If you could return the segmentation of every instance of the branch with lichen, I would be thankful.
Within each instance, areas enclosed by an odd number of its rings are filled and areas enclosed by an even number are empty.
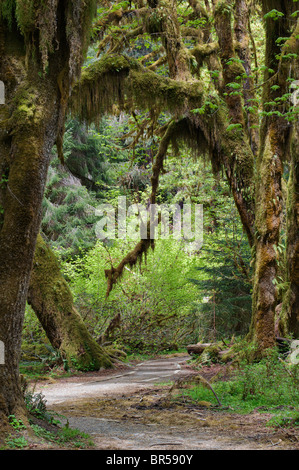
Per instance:
[[[154,239],[151,238],[150,221],[147,224],[147,238],[139,241],[133,250],[126,255],[116,268],[112,265],[110,269],[105,271],[105,275],[107,279],[107,289],[106,296],[108,296],[117,280],[122,276],[124,268],[128,265],[132,267],[145,256],[149,248],[154,248]],[[156,195],[158,187],[159,177],[163,167],[163,162],[171,140],[176,132],[178,127],[177,122],[171,121],[168,126],[160,143],[158,151],[156,155],[151,178],[152,189],[150,199],[150,204],[155,204],[156,200]]]
[[[70,110],[82,120],[89,122],[97,122],[103,114],[112,112],[116,104],[123,110],[134,109],[146,109],[155,106],[159,109],[169,111],[175,115],[180,116],[190,109],[202,106],[203,94],[201,82],[195,80],[186,82],[172,79],[158,74],[142,66],[139,61],[125,56],[116,56],[106,55],[93,63],[83,70],[81,77],[74,87],[70,99]]]
[[[197,153],[201,153],[208,145],[211,162],[215,173],[224,167],[244,226],[251,244],[253,239],[253,205],[252,198],[248,194],[248,188],[252,186],[253,170],[253,156],[246,135],[239,131],[225,131],[228,125],[227,118],[227,109],[218,99],[213,106],[216,110],[209,111],[210,99],[205,96],[199,81],[183,81],[171,79],[148,70],[140,64],[137,60],[123,56],[105,56],[85,69],[71,97],[71,109],[76,115],[90,123],[99,120],[104,113],[112,112],[116,104],[125,111],[137,109],[155,109],[157,116],[160,111],[169,111],[181,123],[180,132],[177,132],[177,140],[184,139],[188,146]]]

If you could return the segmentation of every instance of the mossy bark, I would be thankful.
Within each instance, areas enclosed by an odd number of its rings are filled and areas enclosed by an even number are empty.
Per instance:
[[[0,324],[0,337],[5,345],[5,364],[0,366],[0,409],[6,415],[20,413],[23,408],[22,396],[19,384],[19,377],[18,366],[20,354],[23,319],[36,238],[41,220],[41,207],[50,157],[50,149],[54,143],[53,136],[57,121],[58,112],[54,94],[48,100],[45,90],[36,88],[32,103],[33,94],[28,100],[30,106],[18,104],[12,119],[18,119],[18,129],[10,140],[10,152],[11,160],[7,172],[7,177],[2,191],[1,198],[3,213],[0,235],[0,303],[1,307]],[[35,108],[34,102],[40,102]],[[26,96],[27,90],[23,90]]]
[[[275,346],[275,309],[277,301],[277,293],[275,285],[275,281],[277,274],[277,247],[279,242],[282,210],[281,178],[283,169],[281,148],[279,144],[280,140],[276,127],[274,124],[268,130],[264,148],[259,156],[257,167],[256,196],[257,203],[256,207],[255,222],[256,231],[255,236],[255,263],[253,289],[253,312],[250,337],[257,345],[257,354]]]
[[[284,295],[282,306],[282,311],[280,321],[281,323],[280,327],[284,334],[292,334],[295,338],[299,338],[299,123],[295,124],[292,138],[291,151],[290,171],[288,185],[287,210],[287,246],[286,250],[287,268],[287,290]]]
[[[3,420],[10,414],[23,416],[25,412],[25,405],[19,381],[19,364],[24,314],[37,236],[39,232],[42,212],[42,203],[52,148],[59,139],[63,125],[67,100],[72,82],[81,70],[83,50],[86,45],[87,32],[90,26],[92,7],[96,6],[92,0],[71,2],[54,2],[47,0],[38,3],[30,0],[26,2],[5,2],[9,8],[3,9],[1,2],[0,25],[0,79],[4,82],[6,103],[1,111],[0,134],[0,165],[1,173],[0,202],[1,206],[0,223],[0,339],[5,344],[5,363],[0,365],[0,415]]]
[[[148,2],[152,6],[149,11],[146,30],[150,33],[156,33],[160,34],[161,40],[166,52],[166,54],[169,70],[169,74],[171,78],[183,81],[189,80],[191,77],[189,59],[189,54],[181,36],[181,32],[177,16],[177,5],[169,0],[157,0],[157,2]]]
[[[61,273],[58,261],[50,248],[39,234],[37,241],[28,294],[28,303],[31,305],[43,327],[52,346],[60,351],[62,358],[66,360],[69,365],[74,367],[79,370],[98,370],[102,368],[112,367],[112,363],[109,357],[102,348],[91,335],[77,310],[74,305],[72,294],[66,281]]]
[[[236,0],[235,7],[235,22],[234,29],[237,42],[237,53],[243,65],[246,76],[243,85],[244,106],[246,114],[246,128],[253,154],[257,156],[259,145],[259,133],[258,128],[259,120],[257,111],[253,112],[253,113],[249,111],[253,100],[256,99],[254,81],[254,79],[251,68],[251,57],[249,25],[250,24],[249,5],[246,0]]]
[[[293,25],[286,20],[290,17],[286,3],[280,0],[263,1],[263,14],[267,13],[273,8],[284,13],[285,18],[274,21],[269,17],[265,23],[266,35],[265,84],[263,92],[264,116],[261,127],[260,138],[260,150],[257,162],[255,228],[255,268],[253,288],[253,310],[250,337],[257,345],[258,354],[267,349],[275,346],[275,310],[278,299],[278,295],[276,287],[278,270],[278,246],[280,238],[283,204],[282,197],[282,178],[284,163],[288,155],[288,143],[290,136],[290,125],[281,112],[273,115],[269,112],[269,102],[279,99],[283,94],[288,92],[288,80],[294,72],[294,61],[289,52],[298,51],[298,39],[294,39],[298,32],[298,23],[292,35]],[[278,45],[276,39],[281,36],[289,37],[281,51]],[[283,112],[283,105],[277,109]],[[272,71],[276,70],[275,76]],[[286,214],[288,219],[290,214]]]

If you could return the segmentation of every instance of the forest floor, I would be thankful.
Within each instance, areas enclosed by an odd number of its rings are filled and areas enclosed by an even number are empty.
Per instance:
[[[63,416],[61,423],[89,434],[94,442],[93,450],[188,450],[299,450],[299,434],[294,429],[274,428],[266,425],[272,415],[257,409],[247,415],[233,413],[226,406],[215,406],[208,402],[200,402],[195,404],[184,398],[175,399],[179,388],[181,393],[191,377],[197,374],[185,361],[189,358],[184,355],[176,355],[169,357],[146,361],[130,366],[123,365],[111,371],[102,371],[49,381],[39,382],[34,385],[34,391],[42,393],[46,400],[48,409]],[[202,368],[199,373],[208,380],[220,372],[225,379],[225,366],[216,365]],[[40,443],[35,440],[30,445],[30,449],[61,449],[61,445]]]

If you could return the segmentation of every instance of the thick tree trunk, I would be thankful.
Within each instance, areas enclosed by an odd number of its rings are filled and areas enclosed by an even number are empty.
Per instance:
[[[256,207],[255,224],[256,230],[255,253],[255,267],[253,291],[253,313],[251,329],[251,338],[257,345],[260,352],[275,346],[275,336],[274,332],[275,318],[275,310],[277,298],[277,294],[275,284],[275,280],[277,273],[277,248],[279,241],[282,211],[281,194],[282,158],[281,150],[276,143],[280,142],[276,127],[273,125],[269,127],[264,148],[259,157],[257,166],[256,199],[257,203]]]
[[[287,277],[288,287],[283,299],[281,319],[281,329],[284,334],[291,333],[295,338],[299,338],[299,122],[294,127],[294,132],[292,137],[290,171],[288,186],[287,215]]]
[[[60,150],[66,108],[71,85],[80,72],[82,60],[92,16],[95,11],[95,0],[54,2],[47,0],[40,2],[9,2],[1,9],[0,22],[0,78],[5,84],[5,103],[1,111],[0,132],[0,167],[1,173],[0,198],[0,339],[5,344],[5,364],[0,365],[0,416],[6,417],[10,414],[24,414],[25,406],[19,383],[19,363],[23,321],[37,236],[39,232],[42,210],[42,203],[52,148],[56,142],[59,152]]]
[[[52,346],[60,351],[62,358],[66,359],[68,364],[80,370],[98,370],[103,367],[111,367],[112,365],[110,358],[99,344],[92,337],[78,312],[74,306],[72,295],[66,281],[62,275],[58,263],[54,254],[39,234],[37,241],[28,294],[28,303],[31,305],[43,327]]]
[[[288,2],[280,0],[264,0],[263,5],[263,12],[265,16],[272,8],[284,13],[284,18],[276,21],[269,17],[265,20],[266,36],[266,42],[265,61],[266,69],[264,77],[263,102],[263,110],[265,114],[262,122],[260,136],[260,149],[257,161],[256,201],[255,222],[255,267],[253,289],[253,310],[250,337],[256,343],[259,355],[268,348],[273,348],[275,344],[275,310],[277,302],[276,278],[278,273],[278,246],[280,239],[280,234],[282,214],[282,194],[281,190],[283,167],[288,151],[288,144],[290,125],[283,115],[284,108],[282,103],[276,110],[282,112],[273,115],[268,102],[279,102],[283,94],[288,92],[288,84],[287,80],[293,72],[294,61],[290,52],[295,53],[298,46],[295,39],[296,29],[290,37],[292,26],[288,21],[291,12],[286,11]],[[276,39],[281,36],[289,38],[282,49],[278,46]],[[275,69],[276,74],[272,75]]]
[[[32,263],[34,254],[36,237],[38,233],[41,217],[41,208],[50,155],[50,150],[53,145],[58,112],[54,94],[48,100],[42,90],[36,90],[35,94],[28,97],[28,90],[22,89],[28,101],[19,104],[17,112],[21,112],[23,121],[11,140],[10,153],[11,164],[7,168],[8,176],[4,184],[5,188],[2,199],[4,214],[0,234],[0,304],[1,308],[0,323],[0,337],[5,346],[5,364],[0,366],[0,410],[6,415],[19,413],[23,406],[19,383],[19,362],[23,320]],[[34,110],[34,103],[39,103],[38,107]],[[31,107],[25,107],[32,100]],[[12,117],[18,119],[17,115]]]

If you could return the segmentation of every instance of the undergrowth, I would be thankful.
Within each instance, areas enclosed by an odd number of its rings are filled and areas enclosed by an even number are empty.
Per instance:
[[[22,420],[17,418],[13,415],[9,415],[9,422],[11,429],[7,436],[4,444],[0,450],[15,449],[29,449],[34,448],[38,445],[48,448],[77,449],[87,449],[93,447],[93,441],[89,435],[77,429],[70,428],[68,421],[62,427],[60,419],[65,419],[63,416],[48,410],[46,406],[45,396],[41,393],[34,394],[25,390],[24,397],[28,416],[29,426],[24,424]]]
[[[203,382],[198,383],[180,392],[180,399],[189,400],[195,403],[208,402],[212,405],[219,406],[215,394],[217,395],[221,404],[220,409],[237,413],[246,414],[254,411],[271,413],[273,416],[267,424],[277,426],[299,426],[299,364],[291,364],[286,362],[279,357],[275,350],[265,358],[258,362],[254,363],[242,362],[239,367],[233,370],[229,378],[222,379],[218,377],[217,381],[212,381],[211,386],[215,393]]]

